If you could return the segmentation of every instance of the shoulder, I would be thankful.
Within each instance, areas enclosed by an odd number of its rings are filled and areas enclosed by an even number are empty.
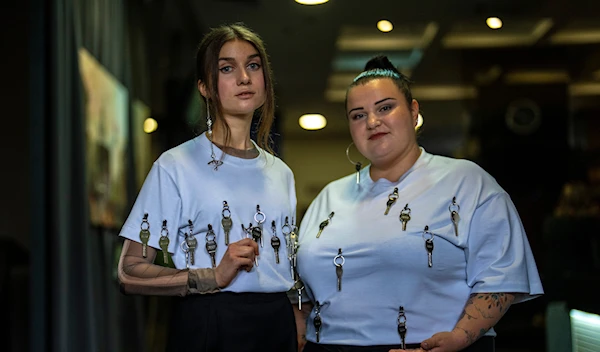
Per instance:
[[[155,166],[156,165],[167,171],[172,171],[182,166],[184,166],[192,162],[195,154],[194,151],[198,146],[195,138],[185,142],[162,153],[159,157],[155,162]]]
[[[293,177],[293,172],[289,166],[281,159],[277,156],[276,156],[261,148],[260,149],[261,153],[261,157],[265,157],[265,168],[271,168],[275,171],[281,172],[289,175]]]

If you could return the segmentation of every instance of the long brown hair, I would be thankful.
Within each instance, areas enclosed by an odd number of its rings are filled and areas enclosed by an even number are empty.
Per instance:
[[[222,106],[218,94],[218,61],[221,48],[226,43],[232,40],[243,40],[249,43],[258,51],[262,64],[265,88],[265,102],[257,111],[259,115],[257,138],[257,144],[262,148],[272,153],[269,141],[271,127],[273,123],[275,107],[273,82],[271,66],[265,48],[263,40],[254,32],[242,23],[236,23],[219,26],[210,30],[201,41],[196,54],[196,78],[207,86],[207,97],[203,97],[206,103],[210,102],[209,107],[211,116],[216,122],[221,123],[225,128],[225,145],[229,143],[230,133],[230,127],[222,117]]]

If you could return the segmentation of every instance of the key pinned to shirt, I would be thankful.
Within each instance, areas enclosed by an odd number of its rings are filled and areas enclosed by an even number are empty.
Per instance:
[[[333,211],[329,214],[328,218],[321,222],[319,226],[319,230],[316,236],[316,238],[319,238],[321,235],[326,226],[328,226],[332,219],[335,213]]]
[[[459,211],[460,211],[460,207],[458,203],[456,201],[456,197],[453,197],[452,201],[448,208],[450,213],[451,220],[454,226],[455,233],[455,237],[459,235],[458,228],[458,224],[460,220]]]
[[[168,248],[170,241],[168,235],[169,237],[169,235],[167,227],[167,220],[163,220],[162,228],[161,231],[161,235],[159,239],[159,246],[161,249],[163,253],[163,262],[168,265]]]
[[[145,259],[147,256],[147,249],[150,236],[150,230],[149,232],[150,225],[148,221],[148,213],[145,213],[142,222],[140,226],[140,232],[139,237],[142,244],[142,255]]]
[[[322,324],[322,320],[320,314],[322,305],[317,300],[315,303],[315,316],[313,320],[313,325],[315,329],[316,337],[316,342],[319,343],[320,341],[320,336]]]
[[[401,341],[401,345],[402,349],[406,349],[406,345],[405,342],[407,330],[406,325],[406,321],[407,321],[404,308],[403,306],[400,306],[397,321],[397,326]]]
[[[434,247],[433,238],[434,240],[434,234],[429,231],[429,227],[426,225],[423,231],[422,236],[425,242],[425,246],[428,256],[428,267],[430,267],[431,268],[433,264],[432,259],[432,255]]]
[[[337,282],[337,291],[342,291],[342,287],[343,265],[345,264],[345,259],[342,253],[342,248],[338,248],[338,254],[334,257],[333,262],[335,266],[336,270]]]
[[[398,190],[397,186],[396,188],[394,188],[393,192],[388,195],[388,199],[386,203],[386,211],[385,209],[384,215],[388,215],[389,212],[391,208],[396,202],[399,197]]]

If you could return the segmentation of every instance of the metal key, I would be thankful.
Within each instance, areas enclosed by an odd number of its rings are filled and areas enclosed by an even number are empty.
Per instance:
[[[188,235],[186,233],[186,237],[185,240],[181,242],[181,248],[185,255],[186,268],[189,269],[190,267],[189,249],[187,246],[187,239]]]
[[[302,281],[298,278],[299,279],[295,281],[294,286],[294,287],[298,293],[298,308],[301,312],[302,304],[302,290],[304,289],[304,285]]]
[[[404,309],[403,305],[399,307],[399,312],[397,320],[398,328],[398,332],[400,336],[401,342],[401,348],[406,350],[405,341],[407,329],[406,326],[406,318]]]
[[[168,248],[170,241],[168,237],[167,220],[163,220],[163,223],[161,231],[161,236],[159,239],[159,246],[161,249],[163,253],[163,262],[168,265]]]
[[[407,203],[404,208],[402,210],[399,216],[399,218],[402,223],[402,231],[406,231],[406,226],[408,222],[412,218],[410,217],[411,209],[409,208]]]
[[[315,317],[313,320],[313,324],[315,328],[316,338],[316,342],[319,343],[320,341],[320,332],[322,324],[322,321],[320,316],[320,312],[321,306],[318,300],[315,303]]]
[[[343,255],[342,254],[342,249],[340,248],[339,247],[338,254],[334,257],[333,262],[336,267],[337,285],[337,290],[341,292],[342,286],[341,284],[342,280],[343,270],[343,266],[345,263],[345,259]]]
[[[142,255],[145,259],[147,256],[147,248],[150,236],[150,234],[149,229],[150,225],[148,221],[148,215],[149,214],[145,213],[141,224],[141,230],[139,236],[140,240],[142,244]]]
[[[266,215],[262,212],[260,211],[260,207],[258,204],[256,208],[258,210],[257,211],[254,216],[254,220],[256,221],[258,225],[253,228],[261,230],[258,237],[259,241],[261,247],[263,247],[262,230],[262,225],[266,219]],[[253,237],[255,236],[253,231]]]
[[[225,245],[229,245],[229,237],[230,231],[233,225],[233,223],[231,217],[231,212],[228,205],[227,201],[223,201],[223,205],[222,216],[221,224],[223,228],[225,237]]]
[[[355,165],[356,173],[356,183],[359,184],[360,184],[360,171],[362,167],[362,164],[359,162],[358,161]]]
[[[211,224],[208,224],[208,230],[205,238],[206,242],[205,247],[207,251],[211,258],[211,263],[213,268],[216,268],[216,258],[217,242],[215,241],[216,237]]]
[[[392,206],[394,205],[398,198],[399,197],[398,192],[398,187],[394,188],[393,192],[389,194],[387,203],[386,204],[386,209],[384,213],[384,215],[388,215],[389,212]]]
[[[276,228],[276,224],[274,219],[272,222],[272,229],[273,235],[271,238],[271,246],[273,247],[275,256],[276,264],[280,263],[279,255],[279,251],[280,245],[281,245],[280,240],[277,235]]]
[[[460,212],[460,207],[456,201],[456,197],[453,197],[452,202],[449,206],[448,210],[449,208],[452,224],[453,222],[455,232],[455,236],[458,236],[458,222],[460,221],[459,210]]]
[[[251,222],[248,228],[245,228],[243,224],[241,224],[241,226],[243,230],[243,232],[245,232],[248,238],[252,238],[255,242],[257,242],[257,238],[254,237],[255,232]],[[258,256],[255,256],[254,260],[255,266],[258,266]]]
[[[319,238],[320,237],[322,232],[327,225],[329,225],[329,224],[334,214],[333,210],[329,215],[327,219],[321,222],[319,226],[319,230],[317,234],[316,238]]]
[[[189,234],[186,238],[185,240],[189,253],[188,252],[189,257],[189,261],[191,265],[195,265],[195,251],[197,247],[197,240],[194,235],[192,222],[190,219],[188,222],[190,227]]]
[[[430,229],[426,225],[423,233],[423,237],[425,240],[425,247],[427,251],[428,255],[428,266],[432,268],[432,254],[434,247],[433,238],[433,234],[427,230],[429,230]]]

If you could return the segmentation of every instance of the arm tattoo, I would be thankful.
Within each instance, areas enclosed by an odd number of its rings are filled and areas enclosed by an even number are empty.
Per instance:
[[[462,330],[465,334],[468,345],[470,345],[478,339],[478,335],[477,337],[474,333],[467,330],[463,328],[457,326],[456,329],[458,329]]]

